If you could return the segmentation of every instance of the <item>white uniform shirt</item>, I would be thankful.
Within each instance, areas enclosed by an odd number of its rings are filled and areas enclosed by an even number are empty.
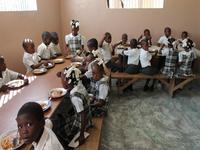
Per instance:
[[[150,62],[152,58],[152,55],[147,51],[142,48],[140,50],[140,59],[141,67],[144,68],[148,66],[151,66],[151,62]]]
[[[168,46],[169,42],[168,39],[172,38],[171,37],[171,36],[167,38],[164,34],[163,37],[162,35],[158,41],[159,44],[165,44],[163,45]]]
[[[59,44],[57,44],[57,45],[51,42],[48,47],[50,50],[50,52],[51,56],[55,56],[56,54],[60,54],[61,52]]]
[[[50,49],[43,43],[42,43],[38,46],[37,51],[37,53],[40,58],[43,59],[50,59],[51,55],[50,54]]]
[[[79,113],[83,111],[84,109],[83,102],[81,98],[76,96],[72,96],[71,99],[72,103],[76,109],[77,113]],[[87,92],[81,81],[79,81],[78,85],[73,88],[70,92],[70,95],[72,95],[76,92],[83,94],[85,96],[87,96]]]
[[[31,67],[33,65],[37,65],[41,59],[37,54],[36,52],[32,54],[25,52],[24,53],[23,58],[23,62],[27,70],[27,72],[29,72],[33,70]]]
[[[107,96],[108,96],[109,88],[108,84],[100,84],[99,87],[99,95],[98,99],[106,100]],[[109,79],[107,78],[109,77],[105,76],[99,81],[105,81],[103,80],[107,81]]]
[[[101,51],[103,58],[104,62],[107,63],[110,59],[111,61],[112,55],[111,56],[112,48],[111,44],[108,43],[104,41],[102,47]]]
[[[10,81],[14,80],[18,78],[19,73],[13,71],[11,70],[7,69],[3,72],[2,73],[2,79],[0,76],[0,88],[4,85]]]
[[[44,127],[44,130],[42,135],[38,143],[37,144],[34,142],[31,144],[34,146],[34,150],[64,150],[63,146],[61,145],[56,136],[52,130],[46,127]]]
[[[131,64],[138,65],[139,64],[140,50],[136,48],[134,49],[130,49],[123,51],[124,55],[128,56],[128,59],[127,64]]]

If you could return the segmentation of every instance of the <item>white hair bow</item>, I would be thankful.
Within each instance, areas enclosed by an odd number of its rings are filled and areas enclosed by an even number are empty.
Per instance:
[[[77,20],[71,20],[70,24],[72,28],[76,28],[80,26],[80,22]]]
[[[74,80],[79,81],[80,79],[81,71],[77,68],[75,66],[71,66],[69,69],[65,69],[64,73],[65,77],[69,79],[68,83],[70,84],[72,81],[72,79],[76,79]]]
[[[100,67],[101,64],[102,66],[104,62],[103,59],[99,58],[96,58],[95,60]]]
[[[25,41],[23,42],[28,43],[32,43],[33,41],[31,39],[27,38],[23,40]]]

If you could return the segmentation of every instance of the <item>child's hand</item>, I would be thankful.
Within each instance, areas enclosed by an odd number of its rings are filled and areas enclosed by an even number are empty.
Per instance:
[[[6,85],[3,85],[0,89],[2,92],[8,92],[10,89],[10,87]]]
[[[28,79],[24,79],[24,84],[25,86],[29,84],[29,80]]]
[[[44,60],[42,60],[42,64],[44,64],[44,66],[48,66],[48,61]]]
[[[57,77],[61,77],[61,73],[63,72],[60,71],[56,73]]]

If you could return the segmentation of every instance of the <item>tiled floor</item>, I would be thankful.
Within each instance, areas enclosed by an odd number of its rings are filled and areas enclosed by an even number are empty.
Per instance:
[[[124,95],[118,96],[115,90],[112,90],[110,98],[111,102],[110,104],[108,116],[105,118],[104,123],[101,144],[101,150],[200,150],[200,82],[195,81],[190,84],[184,88],[184,90],[179,91],[175,94],[175,98],[171,98],[165,91],[161,89],[157,89],[153,92],[143,92],[142,89],[144,82],[140,82],[133,86],[134,92],[125,93]]]

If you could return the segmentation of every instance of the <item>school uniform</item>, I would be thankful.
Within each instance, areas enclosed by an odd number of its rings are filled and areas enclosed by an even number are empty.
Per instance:
[[[104,75],[99,81],[96,81],[91,78],[90,85],[89,93],[90,91],[91,95],[92,93],[95,99],[94,102],[96,102],[100,100],[101,100],[105,101],[105,105],[101,107],[92,107],[92,114],[95,116],[99,114],[106,113],[108,108],[108,94],[109,90],[108,77]]]
[[[92,50],[92,53],[95,58],[98,58],[103,59],[102,48],[98,48],[97,50]]]
[[[6,69],[6,70],[2,72],[2,79],[0,76],[0,88],[4,85],[10,81],[17,79],[19,75],[20,74],[16,72],[8,69]]]
[[[179,74],[177,75],[182,75],[186,76],[194,74],[192,72],[192,63],[194,59],[194,55],[193,51],[190,50],[189,52],[183,51],[179,52],[178,59],[179,62],[183,62],[182,63],[179,67],[177,73]]]
[[[65,36],[65,38],[66,45],[68,45],[69,49],[70,47],[71,53],[72,55],[76,55],[77,50],[78,50],[82,49],[82,45],[84,45],[84,37],[80,34],[79,34],[75,36],[71,33]]]
[[[78,128],[80,131],[81,127],[81,118],[80,114],[83,110],[85,112],[87,117],[89,121],[88,122],[88,126],[91,123],[90,110],[88,103],[87,97],[88,95],[87,91],[83,85],[81,81],[79,81],[78,85],[77,85],[70,91],[70,95],[71,101],[74,107],[75,113],[75,119],[73,123],[73,127],[71,128]]]
[[[169,39],[173,38],[171,36],[167,37],[164,35],[160,37],[158,41],[159,44],[165,44],[163,45],[168,46],[169,42],[168,39]]]
[[[64,150],[64,149],[58,140],[56,136],[52,130],[46,127],[44,127],[44,130],[42,135],[38,143],[33,142],[32,144],[34,148],[34,150]]]
[[[41,43],[38,47],[37,49],[37,53],[40,58],[43,59],[50,59],[51,57],[50,51],[49,47],[44,44],[45,43]]]
[[[112,53],[111,55],[112,51],[112,47],[111,44],[106,42],[107,41],[104,41],[102,47],[101,51],[105,65],[107,66],[105,67],[112,69],[110,70],[114,72],[116,71],[120,71],[121,69],[121,67],[115,63],[113,62],[112,61]]]
[[[178,59],[178,54],[174,49],[170,48],[165,48],[167,49],[162,50],[162,56],[163,56],[167,57],[165,59],[165,63],[164,67],[162,71],[162,73],[170,78],[172,78],[174,75],[176,71],[176,66]]]
[[[51,57],[54,57],[60,54],[61,54],[61,52],[59,44],[55,44],[52,42],[51,42],[48,47],[49,47],[50,51],[50,52]]]
[[[37,54],[36,52],[32,54],[25,52],[24,51],[23,59],[23,63],[25,66],[27,70],[27,72],[31,72],[33,69],[32,70],[31,66],[38,64],[41,59]]]
[[[125,70],[125,72],[132,74],[138,73],[139,71],[139,66],[140,50],[136,48],[134,49],[130,49],[123,51],[123,54],[127,56],[128,56],[128,58],[127,65],[128,65]]]
[[[147,51],[142,48],[140,50],[140,59],[141,69],[140,71],[145,74],[149,75],[153,75],[157,73],[157,72],[156,68],[155,68],[151,66],[151,62],[150,62],[152,58],[152,55]]]

